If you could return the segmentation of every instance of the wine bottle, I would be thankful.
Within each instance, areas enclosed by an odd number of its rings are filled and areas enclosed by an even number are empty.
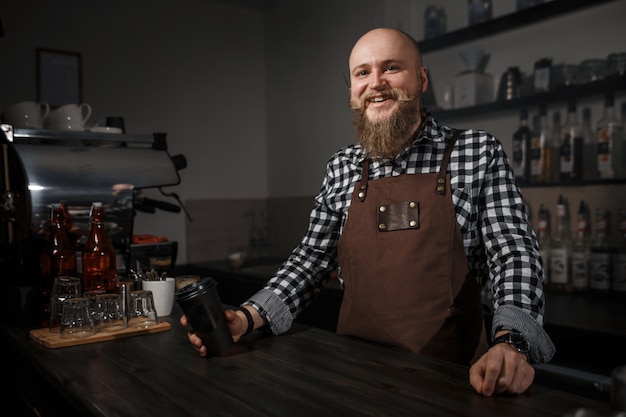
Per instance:
[[[589,253],[590,249],[589,234],[589,225],[588,212],[585,203],[581,199],[577,215],[576,234],[573,244],[571,256],[572,282],[572,287],[574,291],[587,291],[589,287]]]
[[[605,96],[604,111],[602,118],[597,122],[596,135],[598,150],[598,170],[600,178],[623,178],[624,149],[623,127],[615,115],[613,94],[608,94]]]
[[[598,292],[607,292],[610,290],[611,276],[611,257],[613,249],[610,244],[609,227],[609,212],[604,208],[596,208],[596,214],[595,231],[590,250],[590,259],[589,263],[590,273],[589,289]]]
[[[537,214],[538,219],[537,236],[539,251],[541,256],[544,269],[544,273],[546,281],[549,282],[550,278],[550,255],[551,235],[550,218],[548,209],[542,204],[541,204]]]
[[[571,241],[570,224],[566,202],[562,195],[559,195],[558,201],[556,207],[556,229],[554,235],[551,240],[549,246],[550,253],[549,257],[550,261],[550,275],[548,283],[548,288],[558,291],[571,291],[571,271],[570,267],[571,257]]]
[[[618,216],[619,232],[620,234],[614,255],[612,259],[612,264],[611,291],[617,294],[626,294],[626,208],[621,208],[618,212]]]
[[[525,183],[530,181],[530,156],[531,142],[533,134],[529,127],[528,118],[528,112],[527,108],[520,109],[519,125],[518,129],[514,132],[512,142],[513,151],[512,154],[512,164],[514,173],[517,180],[521,183]]]
[[[560,180],[565,181],[582,180],[583,170],[583,138],[582,129],[577,119],[577,105],[575,100],[571,100],[568,104],[568,108],[566,117],[566,121],[561,128],[560,137]]]
[[[553,181],[552,174],[553,167],[552,166],[553,155],[552,140],[552,130],[547,117],[547,110],[545,105],[541,105],[539,109],[539,130],[534,132],[533,138],[531,144],[531,182],[538,183]]]
[[[44,248],[40,256],[40,266],[42,282],[42,297],[43,307],[42,312],[43,316],[42,321],[44,327],[46,327],[49,316],[49,303],[50,295],[54,278],[61,276],[77,277],[77,264],[76,253],[67,236],[66,232],[64,211],[60,204],[53,204],[51,209],[49,233],[45,243]]]
[[[582,122],[583,148],[583,179],[588,181],[598,179],[598,148],[595,135],[592,128],[592,123],[591,110],[589,107],[585,107],[582,112]]]
[[[104,210],[101,203],[96,202],[92,204],[90,215],[91,228],[83,249],[82,258],[83,286],[84,291],[104,289],[106,291],[113,291],[115,287],[116,267],[116,252],[107,235],[104,223]]]

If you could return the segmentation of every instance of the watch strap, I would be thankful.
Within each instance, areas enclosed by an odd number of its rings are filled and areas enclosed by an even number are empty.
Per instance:
[[[523,336],[522,334],[516,331],[512,331],[495,338],[492,343],[492,346],[501,343],[506,343],[512,346],[515,350],[528,356],[530,351],[530,345]]]
[[[244,315],[246,317],[247,323],[247,328],[243,336],[247,335],[247,334],[251,333],[254,328],[254,321],[250,312],[244,307],[240,307],[234,310],[239,311],[241,311]]]

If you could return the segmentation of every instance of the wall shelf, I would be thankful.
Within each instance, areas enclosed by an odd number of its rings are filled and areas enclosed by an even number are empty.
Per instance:
[[[483,23],[473,25],[432,38],[423,40],[419,42],[421,52],[424,53],[432,52],[497,34],[519,28],[526,25],[553,18],[586,8],[600,5],[604,3],[615,1],[616,0],[553,0],[536,6],[495,18]]]
[[[570,99],[579,99],[587,97],[597,96],[626,90],[626,75],[614,75],[601,80],[589,83],[579,85],[558,87],[553,90],[548,92],[530,95],[507,101],[496,101],[475,106],[446,110],[442,110],[438,108],[429,109],[435,118],[442,119],[446,119],[489,114],[505,111],[519,109],[523,107],[528,108],[545,104],[568,101]]]
[[[614,179],[602,179],[583,181],[559,181],[542,183],[538,183],[522,182],[518,181],[521,188],[544,188],[565,187],[569,188],[578,187],[603,186],[601,187],[610,186],[618,186],[626,184],[626,178],[616,178]]]

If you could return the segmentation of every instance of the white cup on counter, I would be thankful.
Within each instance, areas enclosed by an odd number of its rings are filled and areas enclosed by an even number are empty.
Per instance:
[[[32,101],[24,101],[11,105],[2,112],[1,118],[3,122],[11,124],[16,128],[41,129],[44,121],[49,114],[50,108],[49,104],[43,101],[38,102]]]
[[[171,314],[173,308],[175,292],[175,278],[169,277],[164,280],[160,279],[156,280],[142,280],[142,290],[151,291],[153,296],[154,304],[156,311],[159,317],[168,316]]]
[[[92,109],[88,104],[83,103],[79,105],[75,104],[67,104],[51,111],[45,121],[44,125],[46,129],[56,130],[85,131],[85,124],[91,115]]]

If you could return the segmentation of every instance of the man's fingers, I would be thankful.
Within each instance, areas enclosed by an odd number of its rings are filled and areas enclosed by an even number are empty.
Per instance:
[[[518,394],[524,393],[530,386],[534,379],[535,373],[534,369],[523,355],[515,351],[509,346],[502,344],[493,347],[478,360],[470,369],[470,385],[480,394],[486,396],[503,393]]]

